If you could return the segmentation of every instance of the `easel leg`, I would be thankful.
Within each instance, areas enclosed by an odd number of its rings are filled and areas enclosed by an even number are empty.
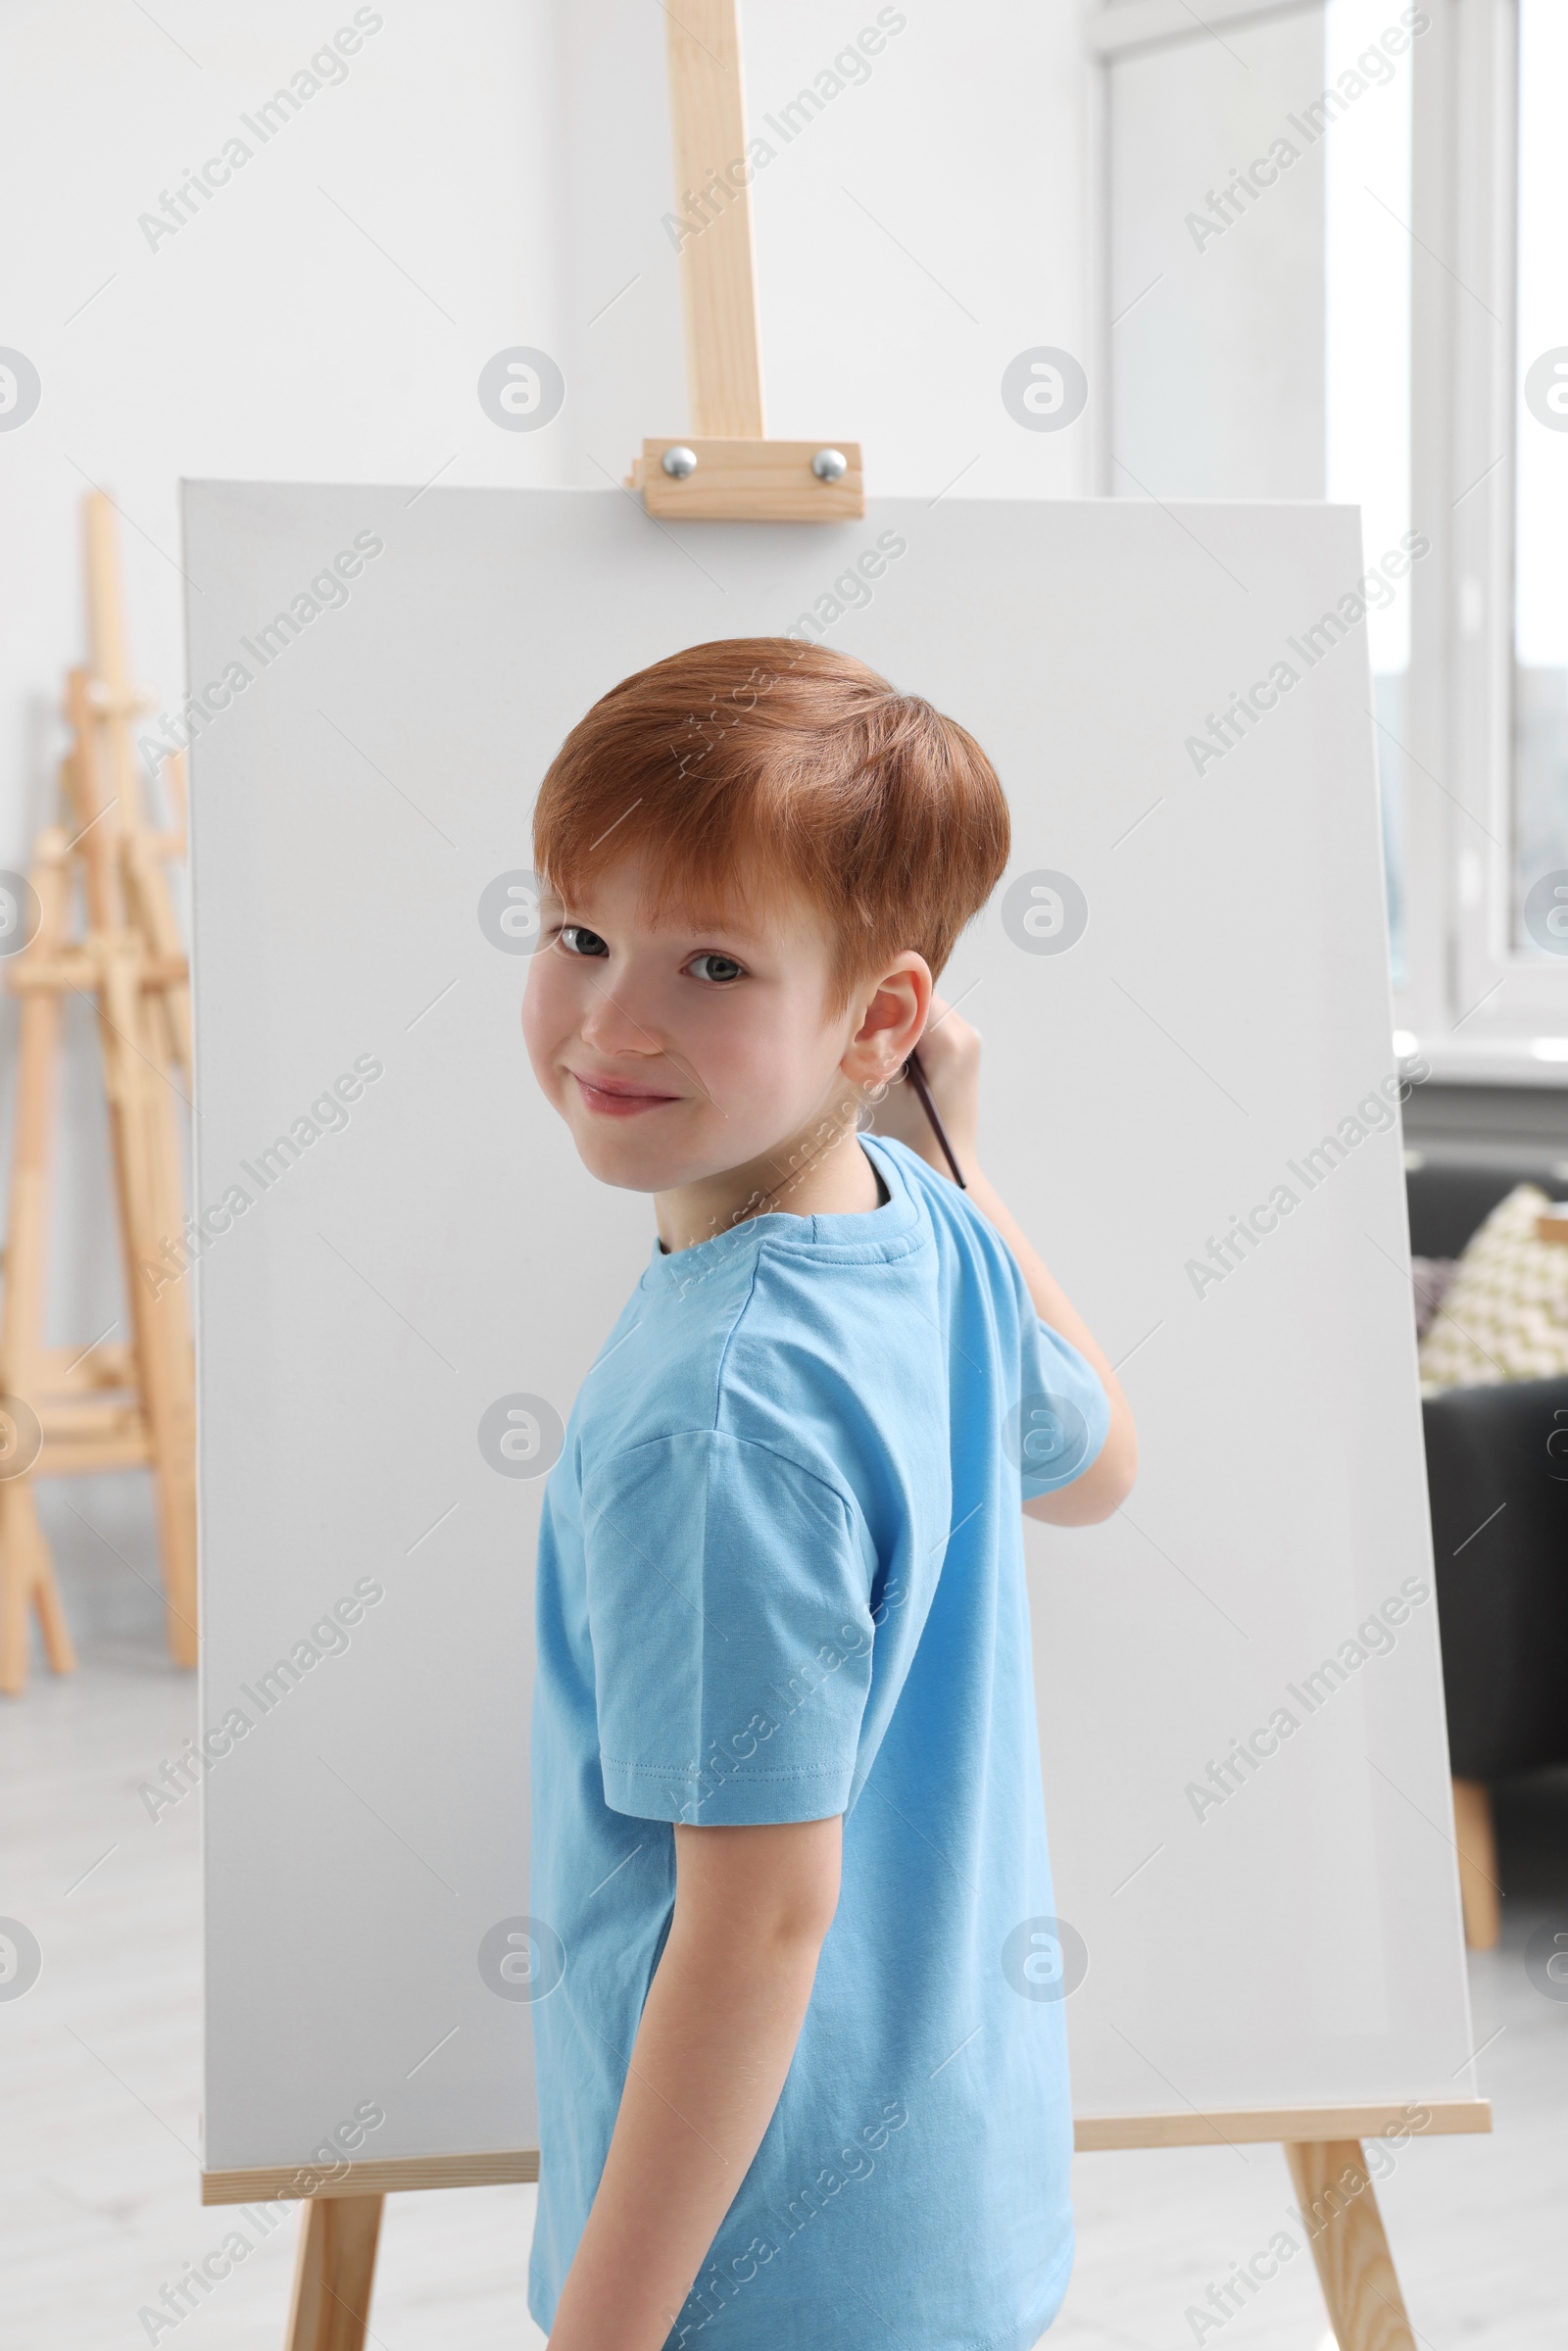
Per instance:
[[[182,1666],[197,1662],[197,1604],[193,1367],[186,1293],[172,1279],[150,1288],[145,1268],[158,1265],[164,1243],[181,1233],[177,1144],[170,1083],[154,1062],[156,1041],[129,957],[106,962],[100,1028],[112,1120],[125,1282],[135,1339],[139,1387],[150,1431],[166,1602],[166,1634],[171,1654]]]
[[[1329,2315],[1341,2351],[1416,2351],[1360,2142],[1288,2142],[1285,2150]]]
[[[1494,1949],[1500,1937],[1500,1904],[1494,1826],[1490,1788],[1486,1783],[1455,1778],[1452,1784],[1461,1895],[1466,1943],[1474,1949]]]
[[[28,1672],[30,1645],[27,1614],[31,1562],[10,1483],[0,1486],[0,1691],[15,1695],[24,1688]]]
[[[29,1480],[22,1502],[32,1525],[35,1564],[32,1599],[37,1613],[47,1660],[52,1670],[58,1673],[74,1671],[77,1661],[65,1617],[48,1543],[37,1520],[35,1489]]]
[[[285,2351],[364,2351],[383,2200],[380,2194],[312,2199],[305,2204]]]
[[[29,1659],[28,1601],[37,1609],[48,1663],[56,1672],[74,1671],[76,1660],[64,1616],[48,1546],[37,1518],[35,1494],[30,1480],[24,1478],[0,1483],[0,1692],[16,1694],[25,1687]]]
[[[0,1306],[0,1389],[26,1399],[39,1395],[46,1312],[53,1133],[61,1046],[61,997],[44,990],[24,991],[18,1024],[17,1085],[3,1302]],[[25,1686],[29,1662],[28,1606],[37,1606],[49,1663],[57,1671],[71,1671],[75,1662],[29,1477],[22,1476],[0,1483],[0,1692],[17,1693]],[[68,843],[64,830],[52,827],[40,838],[30,876],[41,913],[33,948],[44,956],[59,951],[69,903]]]

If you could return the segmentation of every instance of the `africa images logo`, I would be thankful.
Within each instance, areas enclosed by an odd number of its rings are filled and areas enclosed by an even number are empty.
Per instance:
[[[1002,401],[1011,418],[1026,429],[1037,432],[1060,430],[1075,421],[1087,404],[1089,386],[1084,368],[1073,355],[1055,347],[1040,346],[1020,351],[1008,365],[1001,380]]]
[[[494,423],[510,431],[534,431],[550,423],[561,411],[566,393],[563,370],[550,355],[535,347],[515,346],[497,352],[482,368],[477,387],[480,406]]]
[[[500,1397],[484,1411],[477,1430],[479,1447],[490,1468],[511,1479],[529,1480],[546,1475],[560,1455],[564,1444],[564,1426],[558,1412],[548,1400],[530,1393],[514,1393]]]
[[[0,351],[0,431],[15,429],[26,423],[38,407],[41,396],[41,381],[34,364],[23,352],[4,346]]]
[[[1059,2002],[1070,1996],[1086,1979],[1090,1956],[1083,1936],[1068,1921],[1046,1915],[1022,1920],[1007,1935],[1002,1947],[1001,1961],[1004,1978],[1019,1996],[1035,2002]]]
[[[545,1921],[519,1914],[498,1921],[481,1939],[477,1955],[478,1972],[489,1989],[497,1996],[512,2001],[535,2002],[549,1996],[563,1980],[565,1970],[565,1950],[561,1938]]]

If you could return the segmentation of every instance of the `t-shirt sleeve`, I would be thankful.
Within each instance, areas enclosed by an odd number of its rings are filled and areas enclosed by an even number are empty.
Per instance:
[[[847,1808],[870,1680],[874,1635],[870,1601],[876,1555],[862,1518],[839,1493],[766,1445],[711,1430],[659,1438],[613,1458],[585,1481],[583,1499],[588,1613],[605,1801],[614,1810],[645,1818],[701,1825],[759,1825],[827,1819]]]
[[[1083,1355],[1033,1311],[1026,1295],[1023,1310],[1020,1397],[1006,1422],[1007,1452],[1020,1469],[1024,1499],[1070,1485],[1094,1463],[1109,1433],[1109,1400],[1099,1376]]]

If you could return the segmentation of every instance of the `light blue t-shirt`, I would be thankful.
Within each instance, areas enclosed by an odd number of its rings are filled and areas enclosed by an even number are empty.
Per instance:
[[[1059,1965],[1042,1796],[1021,1527],[1020,1499],[1070,1483],[1100,1452],[1109,1422],[1104,1389],[1082,1356],[1039,1320],[1011,1252],[966,1197],[900,1143],[861,1138],[890,1198],[873,1212],[805,1217],[773,1212],[651,1263],[580,1390],[546,1492],[538,1553],[530,1904],[545,1952],[534,2008],[542,2158],[528,2307],[546,2330],[600,2180],[646,1995],[670,1925],[675,1886],[673,1824],[767,1824],[845,1816],[841,1895],[780,2102],[667,2344],[712,2351],[1023,2351],[1055,2315],[1071,2266],[1070,2123]]]

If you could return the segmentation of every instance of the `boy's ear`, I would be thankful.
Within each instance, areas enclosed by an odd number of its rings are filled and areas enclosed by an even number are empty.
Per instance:
[[[926,1025],[933,989],[932,975],[923,957],[913,951],[904,951],[875,981],[862,986],[855,1001],[860,1015],[841,1063],[845,1075],[858,1085],[872,1086],[893,1079],[913,1051]]]

